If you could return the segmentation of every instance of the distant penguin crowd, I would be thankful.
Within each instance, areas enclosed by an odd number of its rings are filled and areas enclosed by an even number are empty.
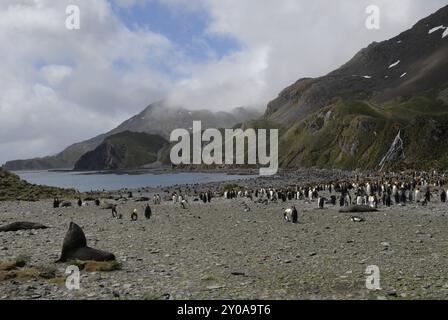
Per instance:
[[[191,212],[191,203],[210,204],[216,197],[226,200],[243,199],[243,212],[252,212],[248,202],[265,205],[287,203],[292,203],[283,213],[284,221],[298,223],[298,215],[297,206],[302,202],[308,205],[315,205],[315,209],[323,210],[329,207],[341,207],[340,212],[375,212],[379,208],[411,205],[426,206],[432,202],[446,203],[448,199],[448,176],[434,172],[414,172],[357,174],[352,177],[323,183],[291,184],[280,187],[267,186],[247,187],[237,185],[233,188],[222,190],[218,184],[213,188],[205,189],[199,185],[167,187],[162,195],[158,193],[152,195],[152,204],[156,207],[164,202],[170,202],[181,211]],[[130,201],[147,203],[142,209],[145,219],[151,219],[153,211],[149,204],[151,198],[141,195],[144,190],[126,191],[116,196],[109,196],[115,203],[102,202],[98,197],[78,198],[76,204],[80,207],[87,206],[92,203],[112,211],[112,219],[122,219],[123,215],[118,208],[119,204]],[[71,207],[73,203],[55,198],[53,202],[53,208]],[[130,213],[130,219],[136,222],[139,218],[138,209],[134,208]]]

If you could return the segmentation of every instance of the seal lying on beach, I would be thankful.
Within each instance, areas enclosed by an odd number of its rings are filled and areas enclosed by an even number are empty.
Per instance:
[[[141,197],[137,198],[133,201],[138,202],[149,202],[150,200],[150,198],[146,197]]]
[[[339,212],[342,213],[350,213],[367,212],[378,212],[378,210],[369,206],[363,205],[353,205],[340,209]]]
[[[91,248],[87,246],[87,241],[84,233],[82,229],[75,223],[71,222],[68,230],[65,236],[63,244],[62,251],[60,259],[55,262],[64,262],[72,260],[91,261],[108,261],[115,260],[115,256],[111,253]]]
[[[0,227],[0,232],[13,232],[21,230],[43,229],[47,229],[48,227],[38,223],[26,222],[16,222]]]
[[[102,207],[102,209],[107,210],[109,210],[113,208],[114,206],[114,204],[106,202],[105,202]]]
[[[64,208],[71,207],[74,205],[69,201],[64,201],[60,206]]]

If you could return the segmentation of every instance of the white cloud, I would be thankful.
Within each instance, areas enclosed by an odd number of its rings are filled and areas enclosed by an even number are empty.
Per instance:
[[[171,42],[163,36],[146,29],[130,30],[123,25],[113,13],[108,2],[104,0],[72,0],[68,1],[36,0],[5,1],[0,2],[0,49],[2,61],[0,68],[0,86],[2,90],[0,97],[0,163],[16,158],[42,156],[58,152],[70,144],[109,130],[126,118],[139,111],[150,102],[163,97],[170,82],[167,77],[156,69],[159,60],[170,54]],[[70,31],[65,28],[65,9],[68,4],[79,5],[81,13],[81,31]],[[147,61],[150,56],[153,62]]]
[[[66,78],[70,76],[72,73],[73,69],[70,67],[62,65],[45,65],[41,70],[42,75],[46,82],[53,86],[57,85]]]
[[[268,84],[264,75],[268,70],[268,64],[270,47],[266,46],[247,51],[238,52],[228,56],[221,60],[211,62],[205,65],[195,66],[191,66],[189,71],[184,66],[184,72],[190,73],[194,75],[183,80],[176,84],[168,98],[168,104],[186,106],[190,108],[222,110],[227,110],[230,108],[240,106],[251,106],[259,104],[264,90],[268,90]]]

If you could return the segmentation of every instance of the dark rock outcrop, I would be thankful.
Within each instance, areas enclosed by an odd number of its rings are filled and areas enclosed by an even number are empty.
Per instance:
[[[76,163],[74,169],[75,171],[104,170],[131,169],[154,163],[159,160],[159,152],[170,144],[162,136],[126,131],[109,137],[99,146],[95,150],[85,153]]]

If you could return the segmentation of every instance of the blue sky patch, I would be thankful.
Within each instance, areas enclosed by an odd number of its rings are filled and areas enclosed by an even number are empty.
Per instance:
[[[240,49],[239,43],[234,39],[224,35],[210,34],[206,34],[205,31],[209,22],[209,16],[206,11],[194,10],[173,10],[173,8],[163,4],[158,1],[149,1],[142,5],[136,5],[129,8],[124,8],[112,3],[112,9],[119,18],[129,29],[134,30],[140,28],[148,28],[152,31],[163,35],[175,44],[185,56],[193,62],[206,62],[212,59],[219,59],[231,53]]]

